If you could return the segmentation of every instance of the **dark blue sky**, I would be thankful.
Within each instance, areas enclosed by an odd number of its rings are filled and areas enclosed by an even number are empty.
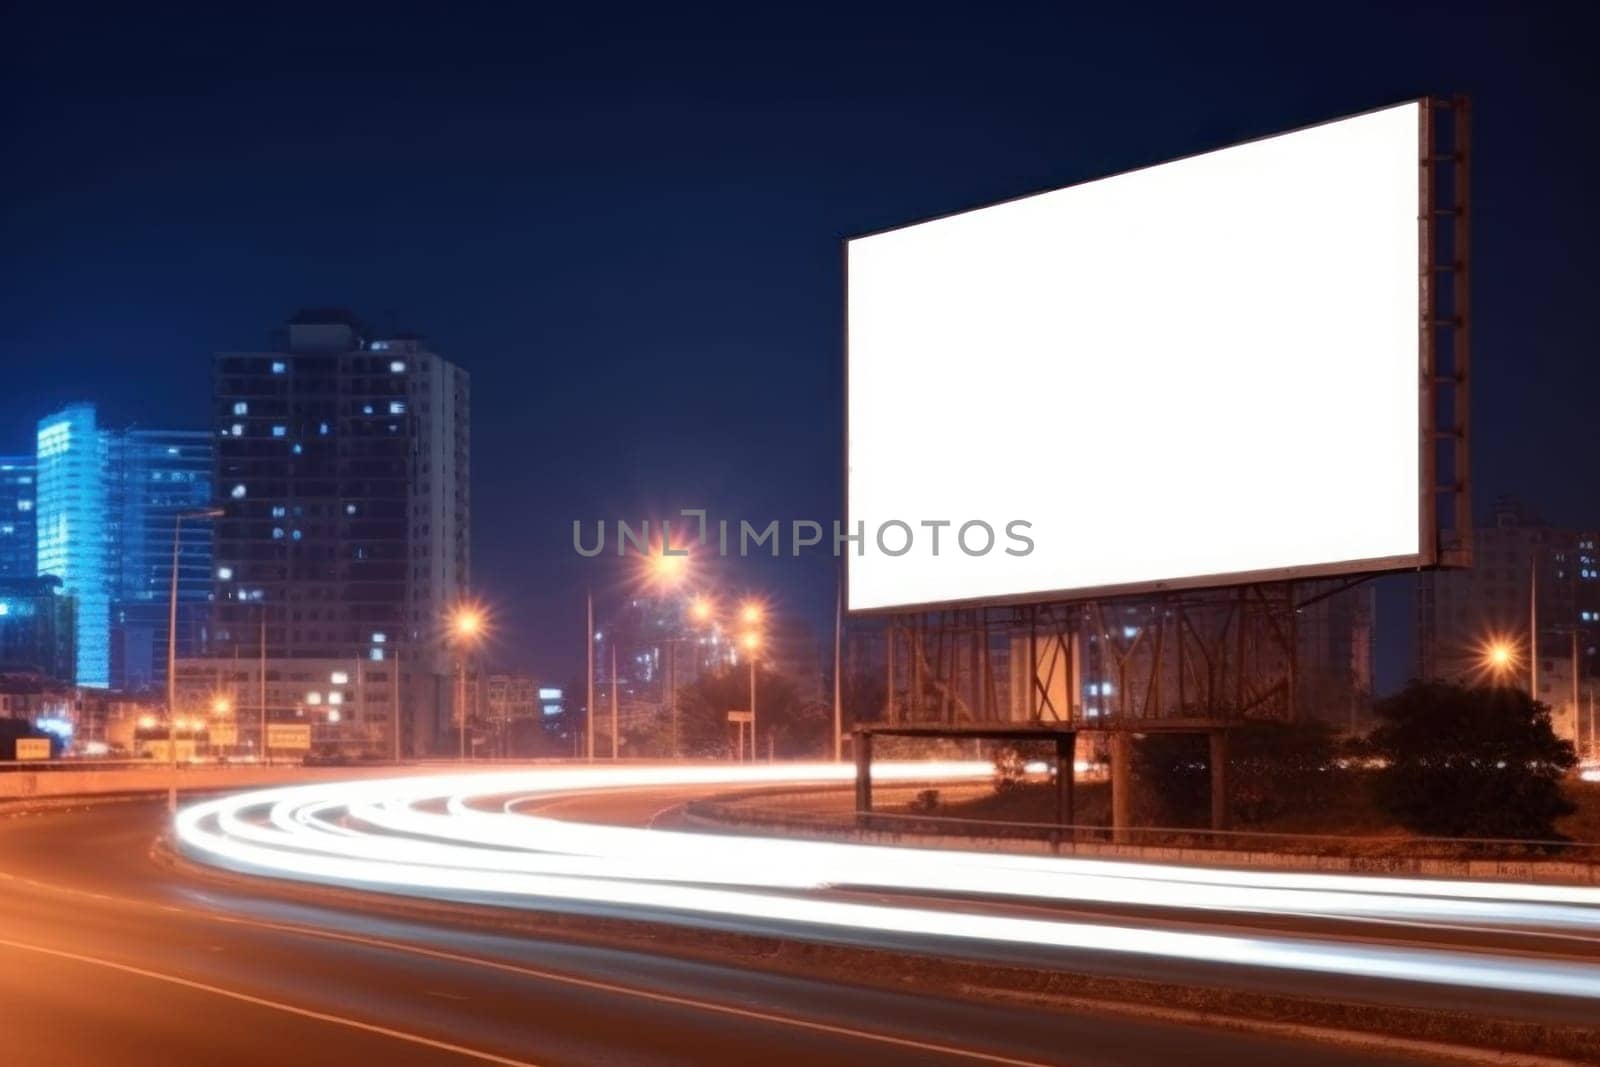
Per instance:
[[[840,493],[840,240],[847,235],[1180,155],[1430,92],[1471,92],[1475,109],[1476,496],[1516,490],[1556,522],[1600,525],[1594,322],[1599,237],[1595,5],[1284,5],[1214,8],[960,5],[595,8],[592,16],[528,6],[324,6],[172,9],[12,8],[0,96],[0,359],[0,451],[26,447],[38,414],[71,398],[97,399],[114,421],[204,426],[211,351],[254,347],[297,306],[344,304],[380,325],[421,331],[475,375],[475,572],[500,613],[502,657],[559,677],[580,675],[583,567],[569,549],[573,517],[644,516],[699,503],[731,517],[833,519]],[[832,569],[815,558],[730,572],[727,580],[773,591],[779,609],[827,615]],[[1381,602],[1382,678],[1392,684],[1408,667],[1405,583],[1388,580]]]

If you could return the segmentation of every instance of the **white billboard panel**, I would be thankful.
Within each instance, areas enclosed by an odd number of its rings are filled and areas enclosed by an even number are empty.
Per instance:
[[[849,545],[849,607],[854,610],[1215,584],[1244,579],[1414,565],[1422,560],[1419,316],[1421,104],[1414,102],[1091,182],[848,241],[847,520],[865,531],[861,553]]]

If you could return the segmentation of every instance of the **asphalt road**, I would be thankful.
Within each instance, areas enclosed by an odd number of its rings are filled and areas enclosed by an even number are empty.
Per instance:
[[[151,847],[166,823],[160,803],[139,801],[0,818],[0,1003],[5,1005],[0,1061],[10,1064],[420,1064],[477,1062],[531,1064],[936,1064],[981,1063],[1150,1064],[1180,1059],[1188,1066],[1295,1061],[1297,1065],[1410,1062],[1280,1039],[1145,1020],[974,1003],[694,962],[642,951],[621,951],[366,914],[334,900],[307,903],[304,888],[288,896],[270,882],[233,889],[155,861]],[[642,822],[680,799],[660,792],[562,799],[565,816]]]

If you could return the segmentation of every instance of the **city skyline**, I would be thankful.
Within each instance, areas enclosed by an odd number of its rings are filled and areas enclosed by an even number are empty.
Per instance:
[[[0,440],[98,382],[108,420],[180,426],[204,406],[210,353],[247,345],[292,308],[330,303],[362,309],[384,328],[423,330],[478,379],[478,571],[497,576],[504,636],[519,635],[515,666],[546,674],[579,660],[584,568],[573,564],[568,522],[707,507],[727,515],[830,517],[839,511],[839,240],[854,234],[1061,184],[1443,88],[1472,94],[1478,143],[1475,301],[1477,346],[1516,357],[1485,361],[1474,395],[1496,397],[1474,420],[1477,499],[1513,491],[1570,528],[1600,513],[1596,491],[1548,459],[1600,451],[1600,423],[1583,416],[1590,352],[1579,313],[1593,270],[1580,175],[1595,149],[1568,136],[1596,87],[1574,38],[1547,20],[1371,14],[1317,25],[1335,62],[1300,69],[1289,51],[1262,51],[1245,21],[1211,19],[1192,45],[1163,44],[1123,68],[1070,43],[1071,63],[1045,62],[1043,40],[1137,39],[1143,27],[1111,15],[974,26],[930,13],[917,40],[903,40],[888,16],[852,21],[856,46],[832,45],[833,76],[817,77],[804,48],[758,21],[661,49],[615,43],[601,56],[473,43],[480,73],[452,81],[437,59],[463,40],[445,29],[419,54],[419,25],[398,17],[375,27],[331,19],[293,77],[230,81],[226,70],[278,50],[281,29],[254,24],[226,63],[187,46],[185,33],[128,25],[115,53],[80,41],[81,86],[28,55],[10,74],[19,104],[8,254],[27,258],[26,281],[4,298],[0,346],[13,355],[14,400],[0,416]],[[832,611],[832,573],[824,560],[754,564],[750,581],[818,623]],[[1387,690],[1408,676],[1415,654],[1389,621],[1411,616],[1408,580],[1381,583],[1379,673]],[[136,104],[173,82],[216,89],[178,102],[163,130],[144,126]],[[107,90],[124,102],[124,130],[73,105],[77,92]],[[417,110],[371,88],[404,68],[405,99],[431,113],[470,117],[411,128]],[[68,31],[40,14],[30,26],[44,56]],[[303,162],[329,176],[314,208],[304,201]],[[1261,93],[1293,70],[1294,93]],[[99,173],[92,194],[63,175]],[[433,163],[388,165],[420,151]],[[1538,196],[1518,195],[1538,173]]]

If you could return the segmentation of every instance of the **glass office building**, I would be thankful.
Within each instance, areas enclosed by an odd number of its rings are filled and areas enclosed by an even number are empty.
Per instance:
[[[33,509],[37,524],[37,574],[61,579],[63,592],[75,598],[75,683],[84,686],[136,691],[164,686],[174,523],[177,513],[210,505],[213,452],[209,434],[200,431],[110,430],[100,427],[93,404],[73,404],[39,422],[37,442],[37,494]],[[205,522],[184,523],[178,554],[179,656],[198,654],[204,647],[210,595],[211,531]]]
[[[35,511],[35,458],[32,454],[20,456],[0,455],[0,579],[31,579],[35,577],[37,558]]]

